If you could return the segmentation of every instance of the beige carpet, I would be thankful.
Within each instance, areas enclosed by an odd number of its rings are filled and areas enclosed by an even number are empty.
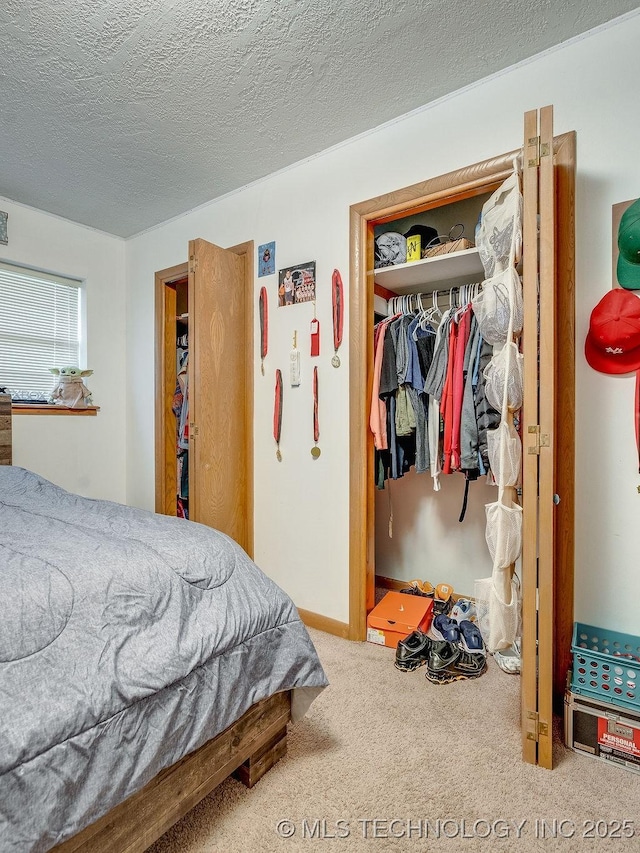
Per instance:
[[[519,677],[503,674],[491,660],[489,671],[478,680],[436,687],[426,681],[423,669],[404,675],[393,667],[393,651],[368,644],[354,644],[313,630],[311,634],[331,684],[313,704],[306,718],[290,729],[288,755],[250,791],[234,780],[226,781],[150,849],[154,853],[279,853],[323,849],[331,850],[438,851],[551,851],[640,849],[639,838],[583,838],[593,832],[624,835],[616,822],[631,821],[640,837],[640,775],[565,750],[557,726],[556,769],[550,772],[526,765],[520,761]],[[288,839],[279,838],[276,825],[283,819],[291,821],[296,833]],[[541,820],[550,827],[556,819],[559,838],[540,837]]]

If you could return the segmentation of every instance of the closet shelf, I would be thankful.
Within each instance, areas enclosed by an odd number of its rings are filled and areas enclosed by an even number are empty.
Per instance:
[[[422,292],[437,289],[438,285],[445,283],[447,288],[461,284],[479,282],[485,277],[478,250],[476,247],[449,254],[407,263],[376,269],[370,272],[374,277],[375,283],[399,294]]]

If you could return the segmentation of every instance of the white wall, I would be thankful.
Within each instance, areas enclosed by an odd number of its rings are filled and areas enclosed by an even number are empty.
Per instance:
[[[153,271],[185,261],[188,239],[200,236],[226,246],[246,240],[277,242],[276,267],[316,258],[318,266],[318,310],[323,336],[320,383],[321,459],[313,463],[308,453],[312,442],[309,357],[303,361],[303,388],[286,390],[281,464],[276,463],[271,428],[274,367],[286,367],[293,328],[298,328],[306,348],[311,305],[271,310],[270,350],[264,378],[255,370],[256,516],[256,561],[291,594],[298,605],[346,622],[348,618],[348,339],[342,353],[343,366],[337,371],[329,367],[331,324],[330,276],[338,266],[348,287],[349,240],[348,211],[351,204],[519,147],[522,140],[523,111],[550,103],[555,104],[556,132],[578,131],[577,242],[577,382],[576,615],[579,620],[639,633],[636,606],[640,591],[637,567],[640,541],[638,477],[632,415],[633,378],[601,376],[588,367],[581,352],[591,309],[611,285],[611,205],[640,195],[639,121],[634,86],[640,70],[640,17],[630,16],[616,24],[410,116],[131,240],[127,244],[129,334],[128,349],[133,368],[128,404],[128,497],[133,504],[153,507]],[[270,286],[273,306],[275,279],[255,280]]]
[[[13,461],[15,465],[26,467],[69,490],[91,497],[105,498],[124,502],[126,498],[125,373],[125,288],[124,265],[125,245],[123,240],[3,199],[0,206],[9,213],[9,245],[0,247],[0,259],[80,279],[85,282],[87,313],[87,366],[95,373],[85,381],[101,411],[95,416],[61,416],[13,415]]]

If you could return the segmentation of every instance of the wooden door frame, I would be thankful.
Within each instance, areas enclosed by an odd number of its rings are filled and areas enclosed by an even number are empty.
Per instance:
[[[166,381],[168,360],[175,358],[175,330],[170,335],[171,323],[175,323],[175,292],[169,285],[183,278],[188,278],[188,261],[155,273],[155,512],[174,515],[175,496],[168,496],[169,484],[175,480],[175,453],[168,441],[167,431],[171,422],[167,413],[171,411],[170,401],[173,397],[175,385]],[[253,374],[254,356],[254,244],[251,240],[228,248],[227,250],[245,258],[245,285],[248,293],[246,317],[247,340],[250,344],[244,379],[245,391],[247,398],[247,425],[245,447],[247,462],[247,488],[245,502],[248,525],[247,553],[253,557],[254,541],[254,449],[253,434],[254,412]]]
[[[439,206],[493,190],[512,173],[514,158],[522,153],[520,149],[351,206],[350,211],[349,372],[350,390],[349,555],[349,638],[360,641],[366,639],[367,579],[374,571],[374,502],[373,441],[367,417],[372,387],[373,357],[373,251],[373,222]],[[555,630],[554,693],[562,695],[564,677],[570,661],[570,647],[573,621],[575,421],[575,186],[576,134],[570,131],[554,138],[558,224],[556,274],[557,331],[557,377],[556,396],[558,417],[556,425],[557,453],[556,485],[561,498],[555,518],[556,529]]]
[[[168,380],[168,376],[173,374],[169,370],[169,365],[175,366],[175,331],[176,299],[175,290],[170,285],[188,276],[188,262],[155,272],[155,512],[163,514],[176,515],[175,483],[176,479],[176,457],[175,446],[171,446],[167,430],[171,429],[173,436],[175,428],[175,416],[173,424],[168,416],[176,385]]]

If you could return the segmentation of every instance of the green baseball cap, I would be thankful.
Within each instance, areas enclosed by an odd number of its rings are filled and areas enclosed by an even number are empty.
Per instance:
[[[617,276],[619,284],[625,289],[634,290],[640,289],[640,199],[637,199],[622,215],[618,231],[618,243],[619,255],[617,265]]]

